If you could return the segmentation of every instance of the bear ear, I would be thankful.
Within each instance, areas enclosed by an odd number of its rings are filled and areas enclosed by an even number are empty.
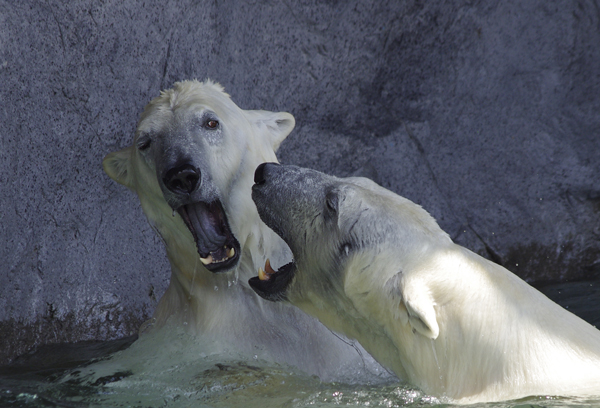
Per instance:
[[[284,112],[274,112],[259,110],[248,110],[250,111],[245,111],[249,120],[257,126],[260,130],[268,135],[270,141],[274,151],[277,151],[281,143],[289,134],[295,126],[295,119],[290,113]]]
[[[130,169],[131,157],[133,146],[128,147],[118,151],[110,153],[105,157],[102,163],[104,170],[109,177],[115,181],[129,188],[132,188],[132,173]]]
[[[408,320],[410,324],[415,331],[428,338],[434,340],[438,337],[439,333],[439,325],[438,325],[432,300],[427,296],[422,296],[419,294],[416,296],[412,295],[410,299],[405,299],[404,304],[408,313]]]
[[[414,278],[410,279],[406,279],[401,272],[391,278],[386,285],[392,297],[400,298],[399,304],[395,303],[400,309],[397,315],[404,324],[408,323],[414,331],[430,339],[435,340],[439,334],[439,328],[434,307],[435,302],[432,298],[431,293],[426,284],[419,279]]]

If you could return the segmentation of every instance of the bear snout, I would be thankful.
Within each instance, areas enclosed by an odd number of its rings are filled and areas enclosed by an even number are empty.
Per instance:
[[[163,178],[163,182],[167,189],[176,194],[181,194],[188,195],[195,191],[200,181],[201,173],[199,169],[190,164],[185,164],[180,166],[174,167],[168,170]]]
[[[255,184],[261,185],[265,183],[266,179],[266,173],[268,173],[268,168],[271,167],[275,166],[279,166],[279,164],[278,163],[274,163],[268,162],[270,163],[263,163],[258,166],[255,171],[254,176],[254,180]]]

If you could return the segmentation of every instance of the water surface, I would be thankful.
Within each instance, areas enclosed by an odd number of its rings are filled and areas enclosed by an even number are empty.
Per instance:
[[[266,362],[258,356],[248,361],[227,350],[217,350],[211,344],[199,344],[183,332],[174,334],[170,332],[141,338],[134,342],[135,337],[108,342],[85,342],[68,345],[45,346],[16,360],[12,365],[0,368],[0,407],[262,407],[422,407],[445,407],[450,406],[411,387],[375,373],[365,383],[353,381],[351,372],[347,383],[325,383],[289,367]],[[541,289],[544,293],[567,309],[595,325],[600,324],[600,280],[552,285]],[[472,405],[472,407],[500,408],[507,407],[600,407],[600,400],[539,396],[516,401]]]

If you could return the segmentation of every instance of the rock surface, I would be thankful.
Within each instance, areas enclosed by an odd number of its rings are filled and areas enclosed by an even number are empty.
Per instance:
[[[264,1],[105,1],[0,1],[0,242],[0,363],[43,343],[114,338],[129,335],[149,316],[169,281],[169,267],[160,241],[146,223],[135,195],[102,174],[101,161],[105,154],[131,144],[137,119],[147,101],[178,80],[209,77],[221,83],[241,108],[290,111],[296,117],[297,127],[280,148],[280,161],[311,167],[341,176],[364,175],[426,207],[457,242],[497,262],[533,283],[585,278],[600,272],[600,9],[596,1],[425,2],[337,1],[268,2]]]

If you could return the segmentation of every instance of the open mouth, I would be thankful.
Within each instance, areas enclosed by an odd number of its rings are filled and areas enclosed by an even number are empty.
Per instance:
[[[240,256],[240,245],[229,227],[226,215],[220,202],[218,200],[210,203],[198,202],[184,205],[176,209],[192,234],[202,263],[210,272],[224,272],[234,267],[237,263]]]
[[[294,277],[294,275],[297,269],[296,265],[293,261],[279,268],[277,271],[272,268],[268,259],[267,259],[264,270],[259,267],[258,276],[251,278],[248,282],[250,286],[258,295],[267,300],[272,301],[280,301],[287,300],[287,289]]]

